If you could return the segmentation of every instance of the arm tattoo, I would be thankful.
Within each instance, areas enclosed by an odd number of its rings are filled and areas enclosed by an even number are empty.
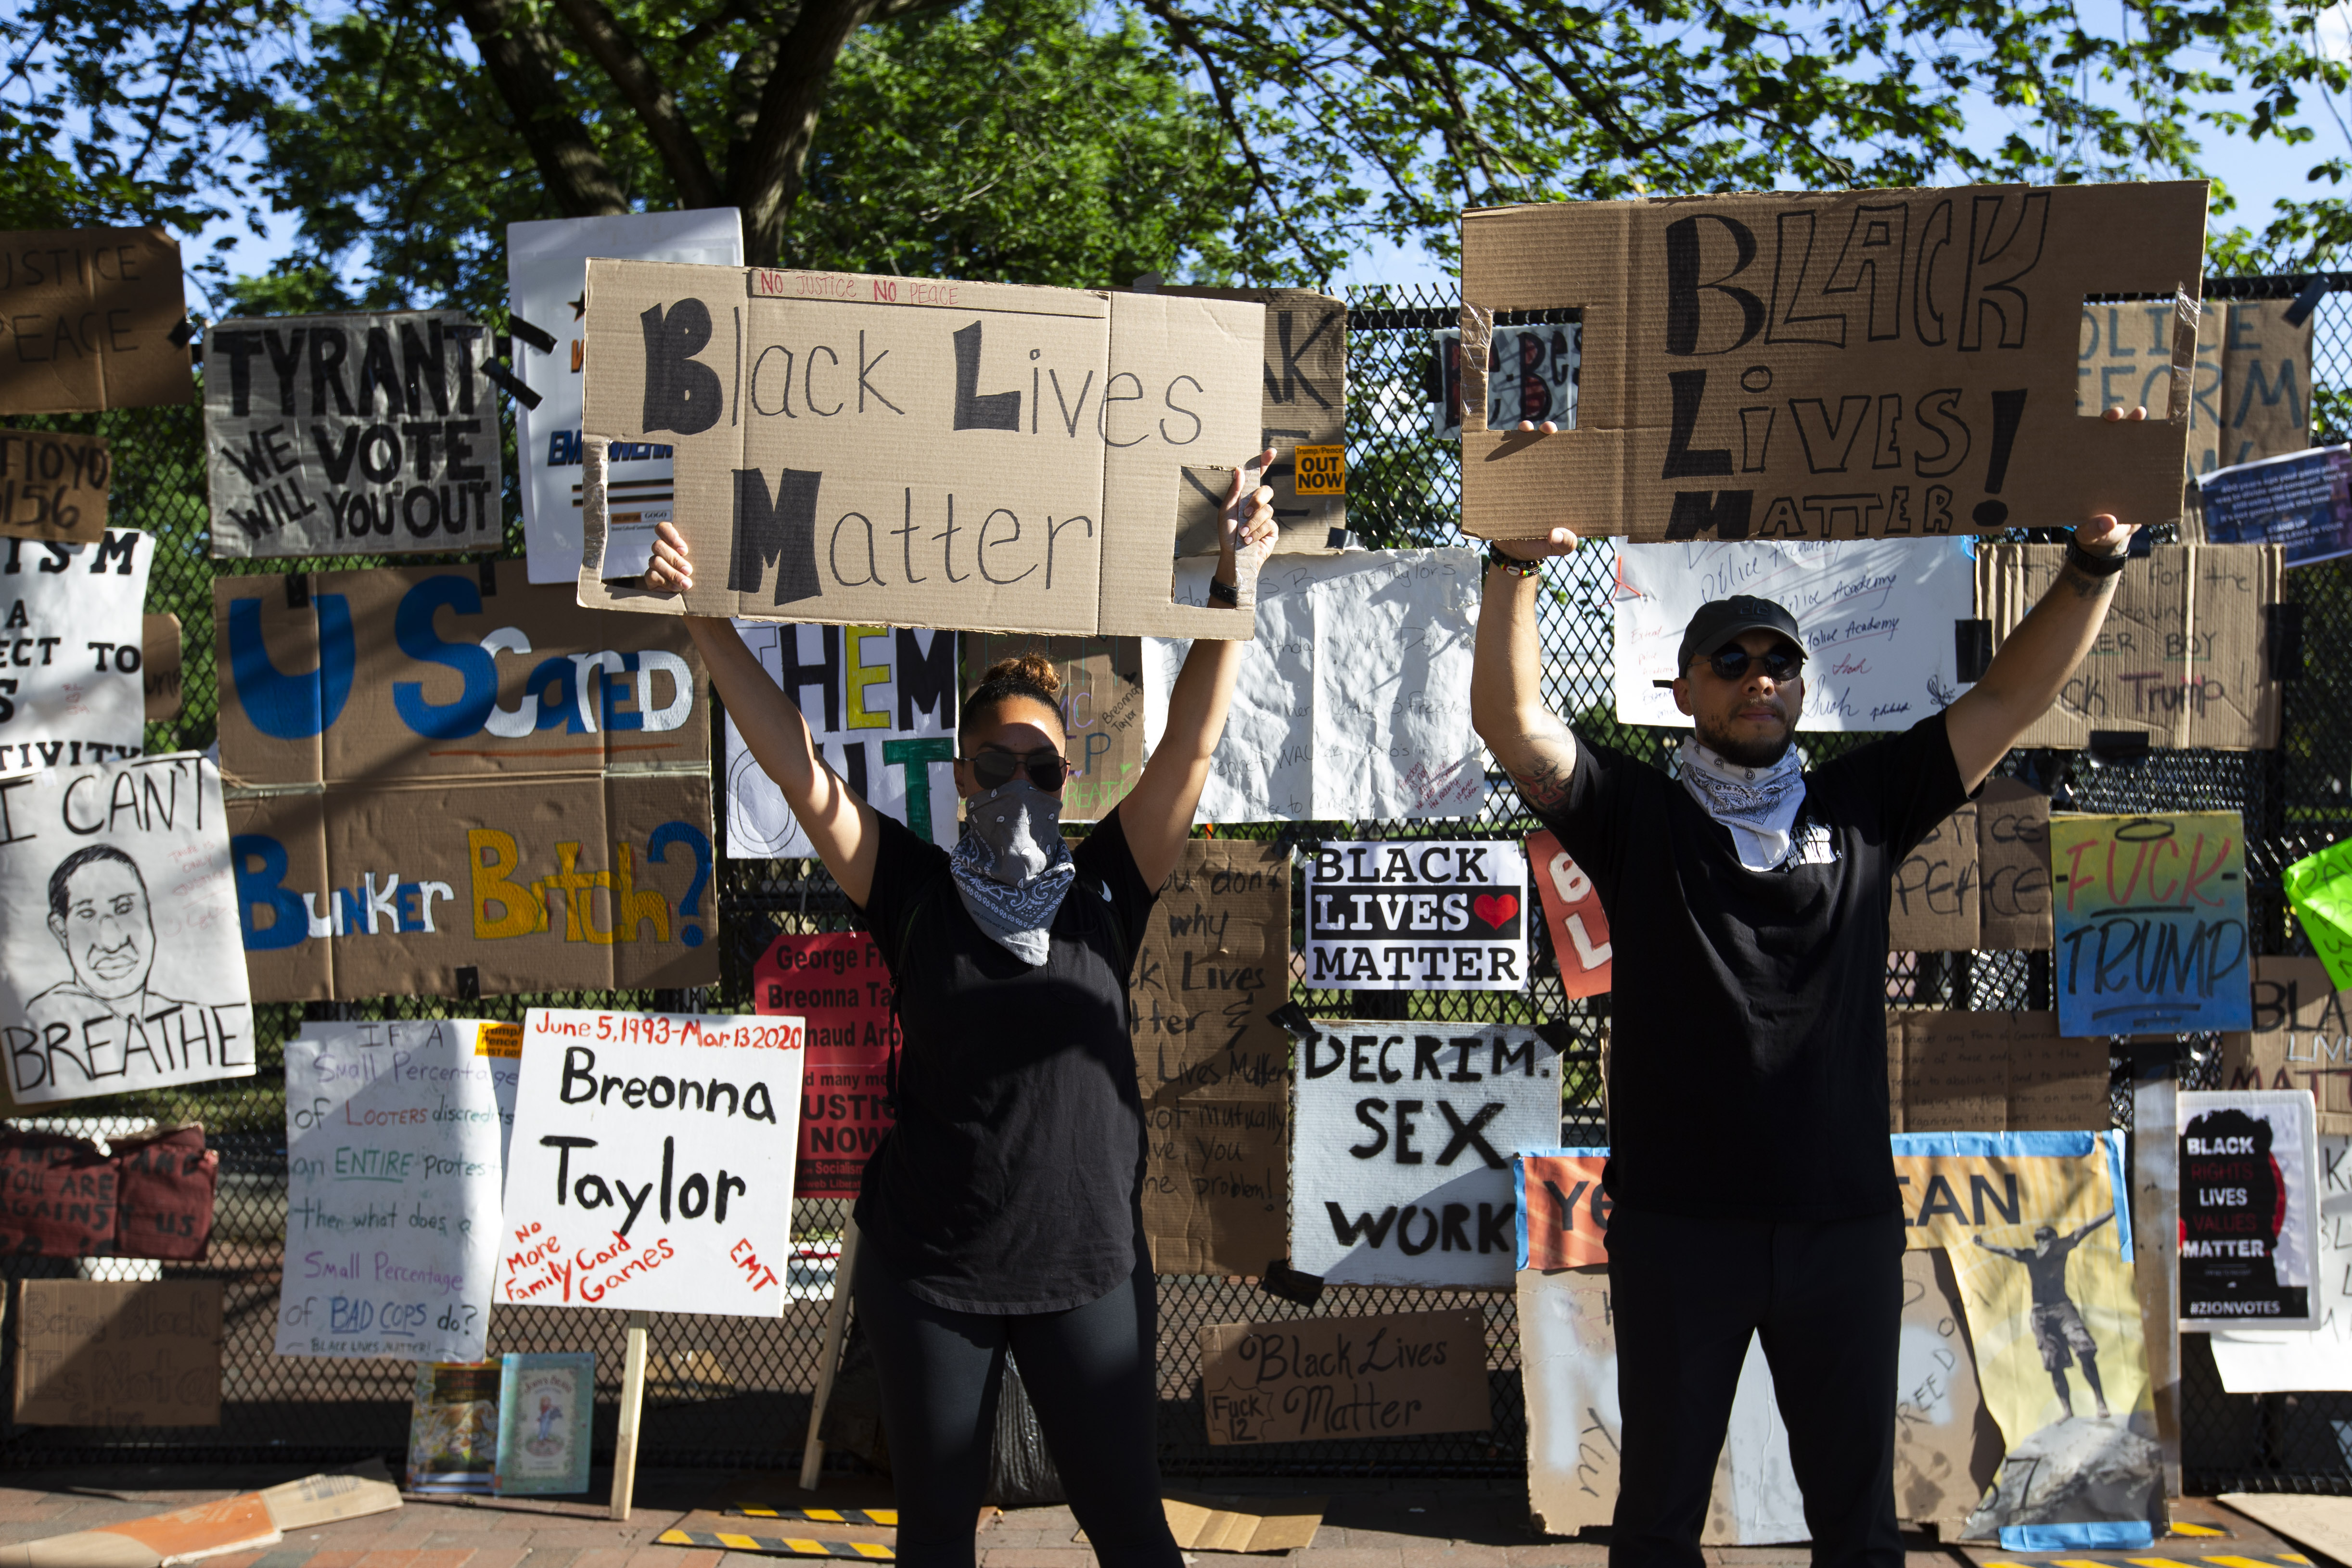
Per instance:
[[[2078,599],[2087,600],[2101,596],[2113,591],[2120,580],[2116,576],[2092,578],[2080,571],[2070,563],[2061,569],[2057,580],[2071,589]]]
[[[1511,776],[1527,805],[1537,812],[1556,811],[1565,805],[1568,795],[1571,768],[1563,766],[1550,757],[1538,758],[1524,770],[1514,770]]]

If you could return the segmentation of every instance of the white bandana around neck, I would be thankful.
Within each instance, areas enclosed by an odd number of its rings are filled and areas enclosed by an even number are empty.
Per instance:
[[[1794,852],[1793,827],[1805,796],[1801,759],[1793,745],[1769,768],[1751,768],[1731,763],[1700,745],[1694,737],[1684,740],[1678,754],[1680,780],[1706,814],[1729,830],[1741,864],[1751,871],[1772,872],[1786,862]]]

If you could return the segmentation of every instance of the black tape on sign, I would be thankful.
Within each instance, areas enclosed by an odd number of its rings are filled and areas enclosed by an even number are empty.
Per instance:
[[[296,572],[288,574],[285,580],[285,591],[288,609],[301,610],[310,607],[310,597],[306,573]]]
[[[2274,681],[2288,682],[2301,681],[2304,672],[2303,633],[2305,607],[2300,601],[2274,603],[2264,607],[2268,648],[2268,675]]]
[[[1265,1293],[1298,1305],[1311,1307],[1318,1302],[1325,1286],[1322,1279],[1293,1269],[1284,1258],[1270,1260],[1261,1279],[1260,1287]]]
[[[498,591],[497,574],[497,560],[495,557],[484,557],[478,562],[478,576],[479,591],[483,597],[495,597]]]
[[[1954,623],[1954,635],[1957,681],[1972,684],[1982,679],[1990,663],[1993,652],[1991,621],[1982,618],[1957,620]]]
[[[482,374],[506,392],[509,396],[527,409],[535,410],[542,401],[541,396],[496,361],[487,361],[480,367]]]
[[[1267,1015],[1268,1020],[1274,1022],[1301,1044],[1321,1038],[1321,1031],[1315,1028],[1299,1004],[1294,1001],[1286,1003]]]
[[[2088,737],[2087,754],[2095,767],[2123,766],[2146,759],[2151,749],[2148,733],[2139,730],[2093,730]]]
[[[1565,1061],[1591,1061],[1600,1060],[1599,1047],[1583,1045],[1576,1033],[1573,1025],[1567,1020],[1556,1019],[1534,1026],[1534,1032]]]
[[[167,334],[168,340],[174,348],[185,347],[194,335],[195,329],[192,322],[184,316]]]
[[[2335,281],[2335,274],[2316,274],[2309,279],[2284,313],[2284,319],[2288,326],[2299,327],[2308,320],[2319,301],[2329,292]]]
[[[480,997],[478,968],[473,965],[457,967],[454,973],[456,991],[456,999],[468,1001],[478,1000]]]
[[[557,340],[548,332],[524,319],[510,313],[509,319],[510,335],[520,339],[526,344],[542,353],[552,353],[557,346]]]

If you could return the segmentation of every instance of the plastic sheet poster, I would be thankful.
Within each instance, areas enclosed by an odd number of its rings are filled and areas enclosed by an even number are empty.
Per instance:
[[[1423,1023],[1396,1027],[1336,1019],[1316,1022],[1317,1034],[1295,1051],[1290,1260],[1293,1267],[1334,1283],[1496,1288],[1508,1286],[1517,1256],[1515,1170],[1517,1155],[1559,1146],[1560,1088],[1558,1053],[1528,1026]]]
[[[787,1296],[793,1184],[802,1099],[805,1029],[802,1019],[531,1009],[527,1016],[516,1124],[506,1190],[497,1302],[776,1318]]]
[[[1314,988],[1345,989],[1520,990],[1528,975],[1527,863],[1523,845],[1507,841],[1326,841],[1307,860],[1306,983]]]
[[[2352,1391],[2352,1136],[2323,1132],[2317,1137],[2319,1182],[2316,1272],[2319,1318],[2315,1330],[2288,1330],[2213,1326],[2207,1338],[2224,1388],[2231,1394],[2314,1391]]]
[[[1232,709],[1194,821],[1201,822],[1475,816],[1486,800],[1483,751],[1469,722],[1469,683],[1482,568],[1475,552],[1456,549],[1276,557],[1258,579],[1255,638],[1244,646]],[[1144,643],[1147,743],[1156,747],[1165,723],[1168,695],[1191,644],[1179,640],[1150,639]],[[1184,560],[1175,567],[1175,600],[1202,606],[1213,560]]]
[[[2055,947],[2053,967],[2061,1034],[2077,1036],[2247,1030],[2252,1025],[2243,828],[2234,810],[2142,816],[2053,815],[2050,838]]]
[[[0,777],[0,1046],[5,1046],[10,1093],[20,1106],[254,1074],[254,1020],[237,925],[226,820],[217,769],[198,753],[175,754]]]
[[[2352,840],[2345,840],[2290,865],[2284,875],[2284,891],[2299,924],[2337,989],[2352,989]]]
[[[2286,566],[2293,567],[2352,554],[2352,446],[2336,444],[2216,470],[2199,480],[2207,540],[2218,544],[2273,544],[2284,548]]]
[[[285,1045],[289,1177],[285,1256],[275,1348],[277,1354],[355,1359],[383,1356],[428,1361],[475,1361],[483,1354],[498,1249],[501,1198],[500,1112],[490,1057],[478,1049],[483,1033],[520,1034],[516,1025],[446,1020],[311,1023]]]
[[[1974,546],[1967,536],[1926,539],[1629,543],[1618,539],[1614,592],[1617,716],[1624,724],[1687,726],[1670,692],[1654,683],[1676,679],[1675,656],[1690,616],[1706,601],[1739,594],[1756,595],[1784,605],[1798,622],[1808,657],[1802,728],[1831,733],[1903,730],[1947,706],[1967,687],[1958,677],[1953,624],[1974,616]]]
[[[735,624],[763,668],[798,703],[820,755],[875,810],[900,821],[943,848],[952,848],[960,832],[952,769],[959,697],[957,634],[875,626],[819,626],[740,621]],[[730,714],[726,727],[726,810],[729,854],[751,859],[812,857],[815,852],[778,788],[760,768]]]
[[[891,979],[878,946],[866,933],[793,934],[779,934],[753,964],[753,1003],[758,1016],[797,1016],[806,1021],[807,1040],[794,1190],[796,1198],[857,1197],[866,1164],[894,1122],[887,1106],[887,1063],[898,1030],[891,1007]]]
[[[730,207],[509,224],[509,309],[518,318],[555,340],[550,350],[530,346],[518,326],[514,360],[522,379],[541,399],[536,409],[516,402],[517,437],[529,581],[547,583],[575,580],[582,562],[582,383],[587,259],[593,256],[740,267],[742,248],[740,212]],[[632,510],[668,506],[673,499],[671,454],[667,444],[615,443],[609,451],[609,505]]]
[[[2314,1099],[2302,1089],[2179,1092],[2179,1308],[2183,1331],[2208,1329],[2220,1322],[2256,1322],[2285,1328],[2317,1328],[2324,1314],[2317,1275],[2320,1189],[2318,1141]]]
[[[137,756],[143,750],[145,713],[142,605],[154,550],[150,535],[116,529],[89,544],[0,538],[0,770],[79,765]]]

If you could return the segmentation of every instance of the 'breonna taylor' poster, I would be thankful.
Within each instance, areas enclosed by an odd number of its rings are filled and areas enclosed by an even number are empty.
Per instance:
[[[13,1099],[22,1105],[254,1074],[253,1023],[230,865],[227,825],[217,769],[198,753],[178,753],[126,761],[0,776],[0,1036]]]

